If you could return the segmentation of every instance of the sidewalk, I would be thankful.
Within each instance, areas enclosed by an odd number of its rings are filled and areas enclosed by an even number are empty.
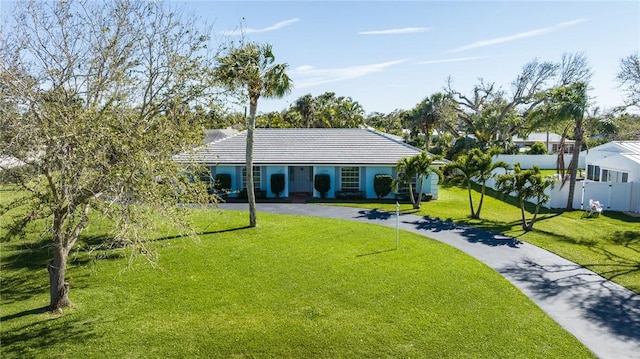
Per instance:
[[[470,227],[421,216],[400,214],[399,229],[420,234],[455,247],[493,268],[534,301],[537,305],[600,358],[623,359],[640,358],[640,296],[576,264],[543,249],[511,238]],[[334,218],[395,227],[395,214],[381,211],[343,207],[314,205],[310,204],[257,203],[258,212],[265,212]],[[220,209],[248,210],[248,204],[220,204]]]

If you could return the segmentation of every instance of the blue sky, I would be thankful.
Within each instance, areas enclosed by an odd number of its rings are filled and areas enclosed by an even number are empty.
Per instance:
[[[536,58],[547,61],[559,61],[564,53],[585,52],[593,71],[591,97],[603,109],[622,104],[622,94],[614,80],[621,59],[640,50],[640,1],[615,2],[611,1],[524,2],[520,1],[409,1],[260,1],[173,1],[209,20],[213,36],[235,38],[238,29],[243,29],[246,40],[272,44],[277,62],[287,63],[295,88],[290,95],[278,100],[260,99],[259,112],[278,111],[286,108],[298,98],[309,93],[316,96],[328,91],[334,92],[339,96],[349,96],[360,103],[367,113],[376,112],[388,113],[396,109],[410,109],[426,97],[443,89],[447,77],[451,76],[455,89],[468,94],[480,77],[509,91],[511,82],[526,63]]]
[[[359,102],[367,113],[378,112],[387,113],[397,109],[410,109],[426,97],[443,89],[448,76],[452,77],[454,89],[469,94],[479,78],[495,83],[508,93],[512,81],[526,63],[536,58],[543,61],[559,61],[564,53],[584,52],[594,73],[591,84],[593,103],[603,109],[621,105],[623,94],[614,79],[619,69],[620,59],[640,51],[640,1],[319,1],[250,1],[170,0],[171,4],[194,16],[195,21],[208,27],[215,40],[239,40],[238,29],[243,30],[246,40],[272,44],[277,62],[289,64],[288,72],[294,83],[294,90],[282,99],[260,99],[258,112],[281,111],[305,94],[316,96],[326,92],[334,92],[339,96],[348,96]],[[12,2],[0,0],[0,11],[7,15]]]

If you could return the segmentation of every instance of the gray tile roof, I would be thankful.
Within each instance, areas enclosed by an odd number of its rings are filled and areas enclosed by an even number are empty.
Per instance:
[[[395,165],[400,158],[413,156],[420,153],[419,149],[404,143],[386,134],[369,129],[256,129],[254,133],[254,165],[278,164],[339,165],[343,164],[364,165]],[[199,147],[188,153],[184,153],[174,157],[178,162],[188,162],[193,161],[210,165],[221,164],[245,164],[246,130],[238,134]]]

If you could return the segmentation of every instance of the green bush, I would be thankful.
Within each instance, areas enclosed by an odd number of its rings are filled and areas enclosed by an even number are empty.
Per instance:
[[[279,198],[281,193],[284,191],[285,185],[285,178],[284,174],[276,173],[278,174],[272,174],[270,179],[271,185],[271,192],[277,197],[275,198]]]
[[[547,149],[545,144],[541,142],[535,142],[530,148],[527,154],[538,155],[547,153]]]
[[[331,187],[331,183],[330,182],[331,180],[329,175],[327,174],[316,174],[314,180],[314,187],[320,194],[321,198],[325,198],[327,194]]]
[[[382,198],[386,196],[391,192],[393,179],[391,175],[385,174],[376,174],[374,177],[374,191],[378,198]]]

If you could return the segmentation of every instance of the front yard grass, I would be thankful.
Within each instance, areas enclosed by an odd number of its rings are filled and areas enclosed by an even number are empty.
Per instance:
[[[71,285],[70,299],[76,304],[62,315],[46,313],[44,308],[48,303],[47,240],[34,231],[25,239],[0,244],[1,284],[0,358],[89,358],[124,357],[129,358],[240,357],[263,358],[395,358],[422,357],[459,358],[593,358],[593,354],[496,272],[454,248],[412,233],[403,234],[402,246],[396,251],[394,229],[346,221],[262,213],[259,228],[246,228],[246,212],[200,210],[193,213],[201,234],[198,239],[162,235],[153,244],[160,256],[155,268],[139,257],[129,263],[127,250],[91,251],[89,245],[104,234],[100,226],[92,226],[72,255],[67,277]],[[426,204],[428,209],[445,201]]]
[[[411,204],[401,204],[401,212],[443,219],[464,224],[511,236],[546,249],[583,266],[635,292],[640,294],[640,217],[633,217],[622,213],[605,211],[597,218],[587,218],[584,211],[577,210],[569,212],[542,209],[532,231],[524,232],[521,227],[520,210],[510,198],[504,199],[496,195],[494,191],[488,189],[485,197],[480,219],[471,219],[466,188],[451,186],[439,186],[439,200],[423,202],[421,210],[413,210]],[[386,204],[361,202],[356,204],[341,204],[352,206],[395,211],[395,204]],[[480,196],[479,192],[473,191],[475,207]],[[527,212],[527,218],[531,218],[531,214]]]

